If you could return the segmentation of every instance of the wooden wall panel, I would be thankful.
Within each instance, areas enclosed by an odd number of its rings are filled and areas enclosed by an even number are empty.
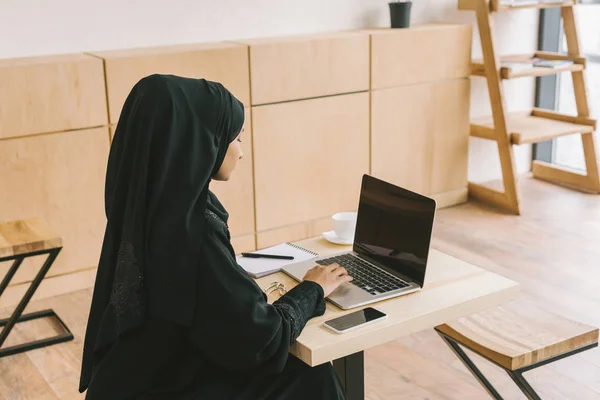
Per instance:
[[[436,201],[436,208],[445,208],[453,206],[464,203],[468,201],[468,187],[461,188],[445,192],[442,192],[428,195]]]
[[[257,226],[258,232],[329,216],[335,212],[357,210],[362,174],[369,172],[369,93],[353,94],[264,106],[253,107],[253,121]]]
[[[470,79],[456,79],[432,84],[433,90],[433,97],[429,108],[432,112],[431,116],[433,140],[432,155],[432,172],[429,192],[433,194],[446,192],[461,188],[466,188],[468,184],[468,149],[470,126]]]
[[[431,83],[405,86],[372,92],[372,172],[374,176],[422,194],[436,194],[467,187],[467,174],[469,119],[469,79],[456,79]]]
[[[256,105],[368,90],[369,86],[369,37],[366,33],[347,32],[343,33],[323,34],[316,35],[248,40],[242,42],[250,46],[252,104]]]
[[[97,268],[93,267],[57,276],[47,277],[43,280],[31,301],[33,301],[61,295],[62,294],[78,291],[93,287],[96,276]],[[30,285],[30,281],[20,284],[10,285],[3,294],[0,300],[0,308],[13,307],[18,304],[25,294]],[[26,267],[23,264],[21,268]],[[3,269],[0,273],[4,273]]]
[[[155,73],[179,75],[189,77],[203,78],[220,82],[227,88],[241,101],[248,106],[250,102],[249,85],[248,49],[246,45],[227,43],[195,44],[171,46],[102,52],[92,53],[103,59],[105,63],[110,121],[111,125],[117,123],[123,105],[127,96],[135,84],[143,77]]]
[[[5,221],[35,217],[43,218],[55,232],[62,237],[64,248],[47,276],[53,276],[97,265],[105,226],[104,203],[104,186],[109,144],[107,128],[100,128],[5,140],[0,141],[0,156],[3,171],[0,175],[0,221]],[[40,267],[39,262],[23,264],[12,282],[13,284],[31,280]],[[4,276],[8,265],[0,263],[0,276]]]
[[[431,157],[432,137],[430,130],[432,111],[429,107],[432,94],[431,85],[414,85],[372,92],[371,127],[372,143],[371,172],[376,177],[413,191],[424,194],[429,192],[431,169]]]
[[[107,114],[102,61],[92,56],[80,54],[0,60],[0,139],[5,138],[107,125]]]
[[[256,250],[256,237],[254,233],[249,235],[234,237],[232,237],[231,242],[233,248],[236,254],[239,254],[243,252],[250,252]]]
[[[259,249],[275,245],[286,242],[291,242],[308,238],[319,236],[324,232],[333,230],[331,216],[326,217],[289,226],[278,228],[271,230],[257,233],[257,248]]]
[[[244,157],[239,163],[230,180],[226,182],[212,181],[210,188],[217,196],[230,214],[230,218],[228,223],[232,237],[242,236],[254,233],[255,229],[254,210],[253,168],[252,151],[252,127],[250,110],[248,107],[245,111],[246,120],[244,125],[243,132],[240,137],[242,141],[242,149]]]
[[[430,24],[406,29],[385,29],[368,31],[371,35],[371,89],[378,89],[410,84],[429,82],[445,79],[468,77],[470,75],[472,30],[471,25],[461,24]]]

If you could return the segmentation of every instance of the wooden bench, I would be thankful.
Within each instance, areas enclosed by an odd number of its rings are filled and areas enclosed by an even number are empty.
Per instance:
[[[435,328],[439,334],[494,399],[503,399],[460,346],[461,345],[469,349],[505,370],[528,399],[541,399],[523,376],[524,372],[597,346],[598,342],[598,328],[582,324],[556,315],[529,302],[519,301],[462,318]]]
[[[73,336],[68,328],[54,311],[50,309],[23,315],[23,312],[62,248],[62,239],[52,231],[45,221],[38,219],[23,220],[0,223],[0,262],[14,261],[0,284],[0,298],[26,257],[48,254],[48,256],[42,267],[33,280],[29,288],[9,318],[0,320],[0,324],[3,328],[0,332],[0,358],[30,350],[72,340]],[[66,332],[56,336],[4,348],[2,346],[16,323],[46,317],[56,318]]]

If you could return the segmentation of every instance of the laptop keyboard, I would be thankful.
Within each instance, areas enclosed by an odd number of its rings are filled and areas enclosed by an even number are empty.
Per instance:
[[[406,282],[379,269],[357,257],[351,254],[345,254],[338,256],[316,261],[319,265],[328,266],[336,263],[345,268],[353,279],[350,283],[366,291],[372,295],[378,295],[400,289],[409,286]]]

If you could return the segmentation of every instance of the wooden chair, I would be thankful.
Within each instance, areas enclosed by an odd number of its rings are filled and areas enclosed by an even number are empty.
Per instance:
[[[72,340],[73,336],[69,329],[54,311],[50,309],[23,315],[23,312],[62,248],[62,241],[60,237],[53,233],[46,223],[40,219],[30,219],[26,220],[0,223],[0,262],[14,261],[0,284],[0,298],[4,292],[25,258],[35,256],[47,254],[48,257],[21,300],[9,318],[0,320],[0,324],[3,328],[0,332],[0,358],[34,349]],[[46,317],[55,317],[66,332],[56,336],[4,348],[2,346],[16,323],[37,319]]]
[[[587,172],[583,173],[540,161],[533,161],[533,177],[562,184],[595,193],[600,193],[600,180],[595,141],[593,134],[596,128],[596,120],[590,117],[584,71],[586,66],[586,59],[582,54],[577,32],[574,10],[577,0],[566,0],[562,2],[533,4],[518,6],[510,6],[502,5],[499,0],[458,0],[458,9],[475,11],[478,25],[483,53],[483,60],[473,60],[471,75],[486,78],[492,109],[492,116],[471,120],[471,136],[491,140],[497,143],[502,170],[503,192],[486,185],[469,182],[469,195],[474,198],[504,209],[516,214],[520,214],[520,210],[513,145],[532,144],[542,142],[566,135],[581,134]],[[564,28],[568,49],[568,54],[545,52],[523,55],[499,56],[494,44],[494,35],[491,16],[493,12],[501,12],[531,8],[550,8],[560,6],[564,23]],[[578,115],[572,116],[535,108],[528,112],[507,113],[502,81],[524,77],[538,77],[557,74],[561,72],[571,72]],[[557,68],[534,67],[519,71],[501,63],[522,62],[538,58],[545,60],[562,60],[573,62]]]
[[[438,326],[435,329],[458,357],[494,399],[503,399],[497,391],[463,350],[461,345],[467,348],[500,367],[504,369],[528,399],[534,400],[541,399],[523,376],[524,372],[589,349],[598,346],[598,329],[556,315],[540,308],[529,302],[515,302],[502,307],[491,309]]]

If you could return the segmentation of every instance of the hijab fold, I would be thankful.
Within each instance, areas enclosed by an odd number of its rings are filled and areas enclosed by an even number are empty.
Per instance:
[[[187,326],[193,322],[196,301],[197,269],[202,268],[200,251],[205,225],[205,214],[211,178],[221,167],[229,145],[240,133],[244,120],[244,105],[219,83],[170,75],[151,75],[141,80],[133,87],[122,110],[109,155],[105,191],[105,208],[107,224],[96,279],[84,345],[80,390],[86,390],[99,354],[124,333],[143,324],[148,317],[156,317]]]

